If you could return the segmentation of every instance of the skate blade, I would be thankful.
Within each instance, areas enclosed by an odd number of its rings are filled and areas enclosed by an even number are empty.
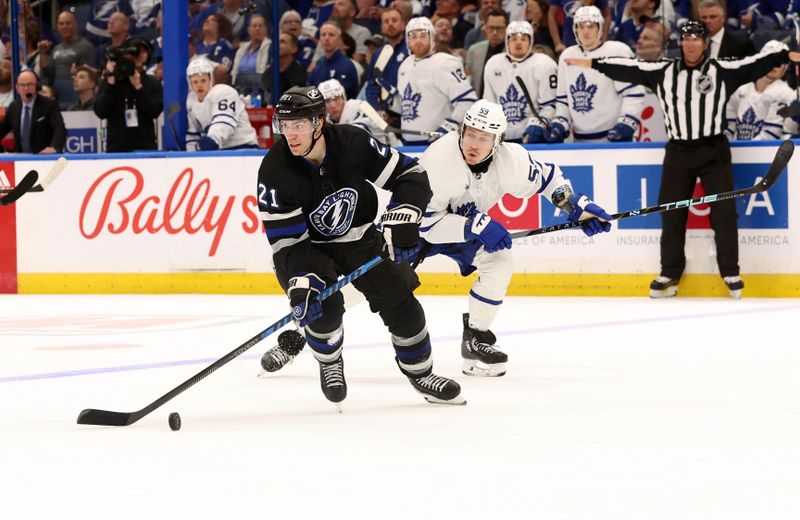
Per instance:
[[[462,396],[460,394],[454,398],[450,400],[443,400],[426,394],[422,394],[426,401],[433,404],[454,405],[462,406],[467,404],[466,399]]]
[[[657,299],[664,298],[673,297],[677,295],[677,286],[672,286],[662,290],[658,290],[650,289],[649,295],[651,299]]]
[[[336,410],[339,414],[341,414],[343,413],[343,409],[342,402],[338,402],[340,403],[334,403]]]
[[[729,290],[730,296],[731,298],[736,299],[741,299],[742,295],[742,290]]]
[[[464,375],[480,377],[502,377],[506,372],[505,363],[490,364],[485,364],[476,360],[465,359],[462,368],[462,372]]]

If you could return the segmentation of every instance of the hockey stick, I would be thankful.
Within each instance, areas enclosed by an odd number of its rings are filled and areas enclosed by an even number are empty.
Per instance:
[[[611,220],[617,220],[632,217],[658,213],[735,198],[765,191],[773,185],[786,167],[794,152],[794,142],[786,140],[782,142],[767,172],[762,180],[751,187],[717,194],[706,195],[698,198],[666,203],[660,205],[631,210],[613,214]],[[519,231],[510,235],[512,239],[527,237],[581,226],[583,221],[573,221],[532,230]]]
[[[375,123],[382,132],[389,132],[398,135],[406,134],[407,135],[415,135],[427,137],[429,139],[437,139],[443,135],[441,132],[430,132],[410,130],[404,130],[390,126],[367,101],[362,101],[359,106],[359,109],[374,123]]]
[[[532,112],[534,116],[545,124],[545,129],[548,133],[550,129],[549,123],[546,119],[542,118],[537,110],[534,105],[533,100],[524,82],[520,76],[515,76],[516,81],[523,93],[526,99],[528,105]]]
[[[176,147],[178,151],[183,151],[177,130],[174,123],[173,116],[181,110],[181,105],[177,102],[172,102],[167,108],[167,116],[168,122],[170,127],[175,141]]]
[[[33,192],[44,192],[56,179],[63,171],[66,167],[69,161],[64,157],[60,157],[41,180],[40,184],[34,186],[28,191]],[[0,193],[7,193],[13,190],[0,190]],[[38,171],[37,176],[38,178]]]
[[[391,45],[387,44],[383,46],[380,52],[373,68],[373,77],[376,83],[380,88],[380,97],[382,104],[385,107],[388,98],[393,92],[385,87],[381,79],[381,76],[386,66],[394,53],[394,49]]]
[[[0,206],[6,206],[12,204],[31,189],[38,180],[38,172],[35,170],[31,170],[26,174],[14,188],[6,191],[6,195],[0,199]]]
[[[81,424],[112,426],[126,426],[134,423],[202,380],[252,347],[293,320],[293,314],[289,313],[232,351],[140,410],[133,412],[118,412],[94,409],[84,409],[79,415],[76,423]],[[324,289],[318,297],[319,301],[323,301],[329,298],[343,287],[362,276],[383,261],[385,257],[377,256]]]

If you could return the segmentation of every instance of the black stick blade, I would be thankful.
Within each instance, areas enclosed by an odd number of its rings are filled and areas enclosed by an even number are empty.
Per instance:
[[[13,203],[30,190],[35,185],[38,180],[38,172],[35,170],[30,170],[10,192],[0,200],[0,206],[9,205]]]
[[[769,169],[760,184],[761,191],[769,189],[775,182],[787,166],[794,153],[795,145],[791,140],[784,140],[781,144]]]
[[[133,422],[131,419],[132,414],[94,409],[84,409],[79,415],[77,422],[79,424],[83,424],[109,426],[127,426]]]

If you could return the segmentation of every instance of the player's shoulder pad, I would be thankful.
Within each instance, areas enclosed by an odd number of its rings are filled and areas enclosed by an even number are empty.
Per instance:
[[[566,58],[575,57],[582,57],[582,52],[581,48],[577,45],[573,45],[566,48],[559,56],[559,64]]]
[[[448,53],[440,52],[436,52],[430,59],[434,61],[438,65],[436,66],[449,67],[447,68],[454,67],[463,68],[463,63],[461,59]]]
[[[557,64],[551,57],[544,53],[537,52],[530,55],[529,61],[533,67],[543,66],[555,68]]]
[[[237,91],[232,87],[226,84],[215,84],[209,92],[208,96],[210,99],[215,101],[218,100],[235,98],[238,99],[239,95]]]
[[[607,56],[612,57],[618,57],[633,58],[635,55],[632,50],[629,46],[622,42],[613,40],[611,40],[604,42],[602,49],[607,52]]]

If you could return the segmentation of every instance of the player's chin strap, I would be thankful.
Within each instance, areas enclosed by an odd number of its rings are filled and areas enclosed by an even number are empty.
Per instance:
[[[316,144],[322,135],[322,130],[318,136],[314,137],[316,131],[320,122],[319,117],[315,116],[314,121],[312,123],[314,127],[312,133],[312,139],[311,143],[309,147],[301,156],[306,157],[314,148]]]

